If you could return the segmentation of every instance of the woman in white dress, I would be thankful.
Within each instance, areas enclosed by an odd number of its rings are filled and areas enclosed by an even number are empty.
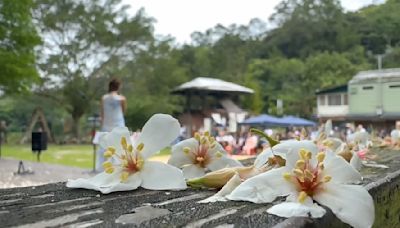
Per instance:
[[[101,100],[101,116],[100,114],[101,122],[101,132],[110,132],[113,128],[118,127],[125,126],[124,114],[127,106],[125,97],[119,94],[119,90],[122,83],[117,79],[112,79],[109,83],[108,93],[104,95]],[[97,171],[102,171],[102,166],[104,159],[103,152],[104,154],[104,149],[101,148],[97,151],[96,168]]]

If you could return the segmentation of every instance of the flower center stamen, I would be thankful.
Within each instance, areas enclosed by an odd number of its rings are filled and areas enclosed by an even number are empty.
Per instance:
[[[144,144],[140,143],[135,149],[130,143],[129,146],[126,137],[121,137],[120,143],[123,150],[122,154],[115,154],[115,148],[109,147],[104,154],[105,158],[110,158],[114,155],[115,158],[119,160],[119,165],[122,170],[120,177],[121,182],[126,182],[130,174],[135,173],[142,169],[144,163],[144,159],[142,157],[141,152],[144,148]],[[110,161],[103,162],[103,167],[106,173],[113,173],[115,169],[113,165]]]
[[[324,175],[323,172],[324,167],[323,162],[325,158],[325,153],[321,152],[316,155],[316,159],[318,163],[315,165],[311,164],[312,153],[302,148],[299,152],[300,159],[296,162],[295,167],[291,173],[287,172],[283,174],[283,178],[288,181],[294,184],[299,192],[298,201],[302,204],[308,196],[313,196],[319,189],[321,185],[330,181],[331,181],[332,177],[327,175]]]
[[[190,156],[193,163],[194,164],[204,168],[209,164],[211,160],[209,152],[209,150],[215,148],[216,144],[215,138],[211,136],[209,132],[207,131],[202,134],[196,132],[194,136],[194,140],[198,141],[199,145],[197,149],[186,147],[183,148],[183,153],[184,153],[188,156]],[[216,159],[222,157],[222,153],[218,151],[215,155]]]

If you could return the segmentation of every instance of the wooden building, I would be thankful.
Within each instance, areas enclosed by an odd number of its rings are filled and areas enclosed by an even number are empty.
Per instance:
[[[215,126],[223,127],[229,132],[237,132],[237,124],[245,119],[247,112],[238,106],[240,96],[242,95],[255,93],[252,89],[233,83],[214,78],[204,77],[198,77],[175,88],[171,93],[185,96],[186,100],[186,103],[184,111],[178,118],[183,126],[185,126],[187,130],[187,137],[197,131],[212,131]]]
[[[352,122],[357,125],[362,124],[366,127],[372,127],[376,129],[384,128],[389,129],[394,128],[395,121],[400,119],[400,67],[393,69],[389,69],[362,71],[358,73],[345,85],[324,90],[320,90],[316,92],[317,100],[317,116],[322,123],[328,119],[338,122],[344,121],[348,122]]]

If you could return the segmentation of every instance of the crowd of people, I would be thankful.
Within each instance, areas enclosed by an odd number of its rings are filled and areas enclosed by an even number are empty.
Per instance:
[[[255,155],[270,146],[267,141],[258,135],[254,134],[250,131],[251,127],[243,127],[239,133],[230,133],[225,129],[221,127],[215,129],[211,133],[215,138],[224,148],[229,154],[236,155]],[[329,127],[329,132],[325,132],[327,137],[337,138],[345,142],[353,139],[356,132],[365,132],[368,136],[370,140],[374,140],[379,146],[388,145],[400,146],[400,122],[397,122],[394,129],[380,129],[379,131],[375,131],[372,129],[366,129],[362,124],[354,125],[349,123],[344,125],[344,127],[334,126]],[[276,128],[267,128],[261,129],[266,134],[272,138],[279,141],[295,139],[303,139],[316,140],[317,138],[325,128],[326,123],[324,123],[317,127],[298,127]]]

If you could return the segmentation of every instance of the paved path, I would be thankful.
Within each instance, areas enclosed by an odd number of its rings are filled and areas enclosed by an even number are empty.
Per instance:
[[[0,158],[0,188],[11,188],[16,187],[35,186],[50,183],[65,181],[69,178],[73,178],[86,177],[90,176],[90,170],[73,167],[52,164],[44,163],[40,163],[27,161],[23,161],[24,166],[25,168],[34,172],[33,174],[29,174],[19,175],[15,174],[18,169],[19,160]]]

